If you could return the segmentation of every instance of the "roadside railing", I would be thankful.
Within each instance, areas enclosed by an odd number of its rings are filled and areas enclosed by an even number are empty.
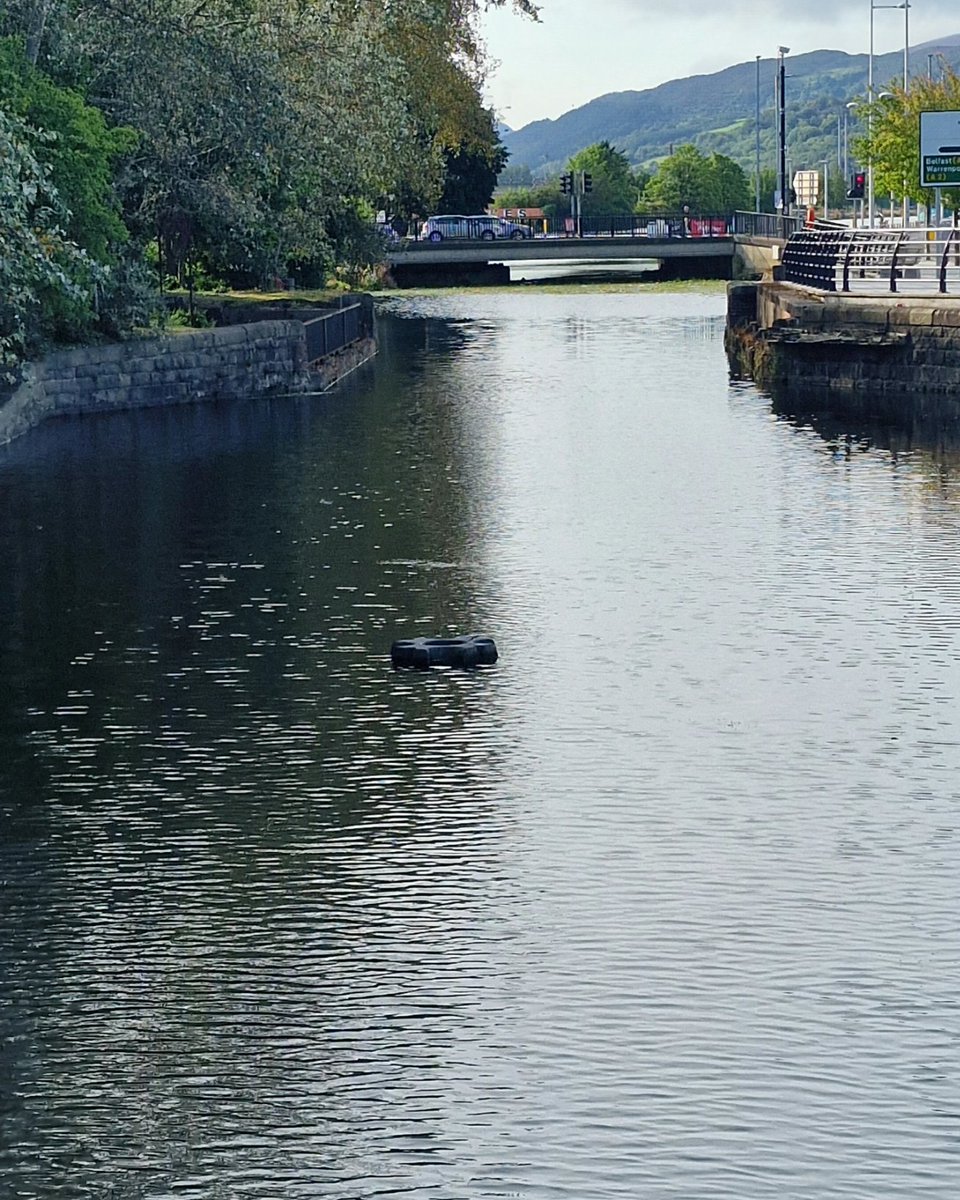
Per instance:
[[[732,217],[728,214],[665,211],[637,214],[585,215],[578,219],[567,216],[555,218],[551,224],[552,236],[616,237],[679,238],[710,238],[728,237],[732,232]]]
[[[780,276],[783,280],[820,290],[859,294],[899,293],[918,294],[960,294],[960,227],[908,227],[904,229],[857,229],[817,228],[801,230],[790,237],[783,251]]]
[[[783,241],[804,227],[804,218],[797,216],[785,216],[781,214],[738,211],[733,214],[733,232],[738,235]]]
[[[496,219],[484,218],[434,218],[429,222],[414,222],[409,227],[407,237],[414,241],[438,241],[455,240],[486,241],[516,236],[514,232],[519,225],[528,237],[543,238],[601,237],[608,238],[712,238],[729,237],[734,231],[734,216],[729,213],[699,213],[675,211],[572,216],[563,214],[552,217],[514,217],[501,224],[507,228],[497,228]]]
[[[306,333],[307,356],[309,363],[335,352],[365,336],[364,305],[360,303],[355,303],[303,322]]]

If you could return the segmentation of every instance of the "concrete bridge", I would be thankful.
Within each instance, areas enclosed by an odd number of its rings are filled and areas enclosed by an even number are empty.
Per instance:
[[[649,222],[653,232],[589,232],[580,237],[567,234],[540,235],[519,240],[446,239],[436,242],[406,239],[389,247],[386,258],[398,286],[428,285],[432,283],[509,282],[509,262],[552,261],[633,261],[651,263],[651,271],[663,278],[732,278],[736,272],[758,273],[775,265],[788,231],[778,225],[748,220],[765,214],[736,214],[708,222],[690,221],[694,232],[689,236],[658,234],[682,222],[661,220]]]
[[[444,240],[440,243],[409,241],[389,250],[387,260],[396,281],[402,287],[448,278],[452,282],[468,277],[476,281],[509,282],[509,263],[538,261],[626,261],[649,262],[651,270],[663,276],[730,277],[735,245],[733,235],[727,235],[701,239],[590,235],[583,237],[539,237],[517,241]]]

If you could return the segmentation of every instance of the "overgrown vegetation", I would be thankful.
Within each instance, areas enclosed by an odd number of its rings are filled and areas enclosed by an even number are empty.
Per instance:
[[[15,378],[16,367],[51,335],[70,340],[82,337],[96,319],[96,289],[104,283],[105,270],[65,235],[66,215],[51,181],[50,172],[39,160],[33,147],[45,139],[18,119],[0,111],[0,250],[0,382],[9,383]]]
[[[486,205],[506,156],[482,96],[485,64],[476,21],[488,0],[243,0],[129,0],[114,6],[95,0],[7,0],[0,10],[0,113],[3,119],[3,192],[15,196],[1,215],[2,352],[9,367],[46,341],[118,331],[146,318],[145,274],[182,285],[189,276],[237,287],[292,281],[309,288],[356,281],[382,254],[373,219],[380,210],[401,219],[432,212],[443,197],[476,212]],[[534,18],[531,0],[489,0]]]

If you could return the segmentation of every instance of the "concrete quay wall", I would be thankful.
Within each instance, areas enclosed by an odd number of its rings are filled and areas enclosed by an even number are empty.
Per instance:
[[[751,378],[761,386],[790,390],[811,389],[840,393],[860,392],[960,397],[960,302],[940,297],[921,298],[890,295],[867,297],[821,292],[777,281],[731,284],[728,289],[727,351],[734,374]]]

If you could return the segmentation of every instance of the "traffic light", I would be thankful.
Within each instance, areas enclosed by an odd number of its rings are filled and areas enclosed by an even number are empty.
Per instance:
[[[583,180],[583,189],[585,193],[591,192],[593,188],[593,184],[592,175],[588,173],[584,173]]]
[[[573,176],[569,173],[561,174],[561,192],[564,194],[572,194],[573,190]]]
[[[865,172],[855,172],[851,178],[851,185],[847,193],[847,199],[860,199],[864,198],[865,192]]]

